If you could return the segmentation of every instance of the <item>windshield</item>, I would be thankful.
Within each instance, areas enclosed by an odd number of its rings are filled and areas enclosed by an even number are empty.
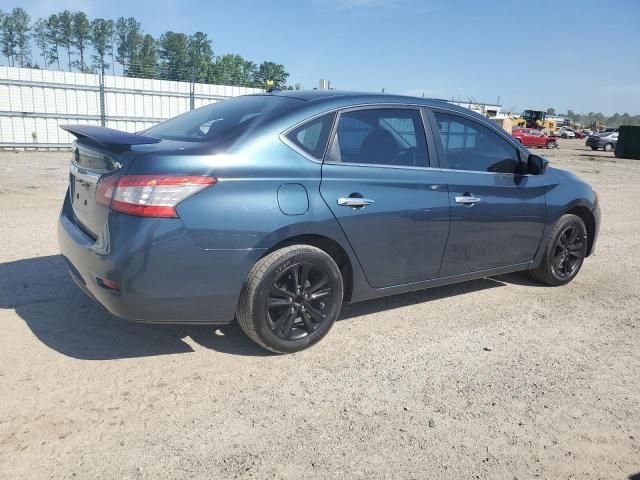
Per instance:
[[[248,95],[221,101],[196,109],[161,123],[140,133],[157,138],[182,141],[200,141],[228,139],[247,132],[258,125],[292,110],[301,104],[301,100],[278,96],[258,95]]]

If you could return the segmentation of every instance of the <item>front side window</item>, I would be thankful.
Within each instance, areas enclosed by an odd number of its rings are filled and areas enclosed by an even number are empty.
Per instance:
[[[517,173],[520,165],[518,152],[516,148],[496,133],[477,122],[455,115],[437,112],[434,112],[446,156],[443,167],[458,170],[466,170],[499,173]]]
[[[420,111],[416,109],[390,108],[378,108],[346,112],[340,115],[328,160],[332,162],[376,165],[422,167],[428,166],[428,155],[425,135]]]
[[[308,121],[300,126],[291,131],[287,134],[287,138],[298,147],[310,155],[318,159],[322,158],[331,129],[335,113],[329,113]]]

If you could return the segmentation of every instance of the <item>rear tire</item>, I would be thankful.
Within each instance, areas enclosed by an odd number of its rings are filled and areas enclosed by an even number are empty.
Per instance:
[[[529,271],[530,275],[539,282],[552,286],[558,286],[568,284],[578,273],[586,255],[588,237],[586,226],[580,217],[570,214],[565,214],[557,221],[543,255],[542,261],[539,267]]]
[[[609,143],[606,143],[604,146],[604,151],[609,152],[613,150],[613,144]]]
[[[339,268],[331,257],[325,252],[315,247],[307,245],[295,245],[282,248],[267,255],[256,263],[250,272],[241,293],[237,314],[238,322],[246,335],[263,348],[279,354],[296,352],[309,347],[321,340],[329,331],[340,313],[343,297],[343,281]]]

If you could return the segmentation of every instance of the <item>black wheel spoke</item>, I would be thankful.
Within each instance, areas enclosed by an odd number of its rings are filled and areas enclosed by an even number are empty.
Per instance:
[[[267,302],[267,307],[270,308],[279,307],[290,306],[292,302],[287,298],[288,299],[280,298],[275,298],[271,297]]]
[[[552,265],[554,269],[559,269],[563,262],[564,258],[562,254],[560,254],[556,257],[555,257]]]
[[[309,293],[312,294],[327,284],[328,280],[328,276],[327,275],[323,273],[323,275],[321,279],[314,284],[309,288]]]
[[[317,291],[309,296],[309,300],[315,300],[326,297],[331,294],[331,290],[332,289],[328,288],[323,290]]]
[[[311,269],[311,265],[305,263],[302,267],[300,281],[300,285],[302,289],[306,288],[306,284],[308,280],[308,276]]]
[[[569,247],[569,251],[572,252],[582,252],[584,246],[583,242],[579,242]]]
[[[289,314],[282,328],[282,332],[285,339],[289,339],[296,316],[296,315],[295,311],[289,311]]]
[[[294,294],[281,287],[276,284],[274,284],[271,288],[271,295],[278,297],[285,298],[289,298],[294,296]]]
[[[298,264],[291,270],[291,274],[293,281],[293,289],[296,294],[299,288],[299,273],[300,268]]]
[[[559,245],[560,249],[564,249],[565,248],[567,244],[566,239],[566,232],[564,232],[559,238],[558,243],[558,247]]]
[[[306,311],[308,312],[314,321],[318,322],[318,323],[323,321],[326,317],[325,315],[308,304],[305,304]]]
[[[308,333],[312,333],[315,329],[316,328],[312,321],[311,317],[308,312],[302,310],[301,315],[302,319],[306,329]]]
[[[275,331],[279,331],[282,327],[284,323],[288,318],[291,313],[290,309],[286,309],[274,323],[273,321],[273,326],[272,330]]]
[[[579,232],[577,228],[572,228],[570,231],[569,237],[568,240],[568,246],[573,246],[578,238],[578,236]]]

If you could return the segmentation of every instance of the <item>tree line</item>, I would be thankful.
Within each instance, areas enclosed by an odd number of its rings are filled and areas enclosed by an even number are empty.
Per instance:
[[[17,7],[8,12],[0,11],[0,49],[9,66],[36,68],[52,66],[56,69],[89,73],[115,73],[117,63],[125,76],[264,88],[272,87],[294,89],[286,84],[289,76],[283,64],[265,60],[259,65],[236,54],[214,55],[212,44],[206,33],[199,32],[189,35],[168,30],[157,38],[143,31],[141,23],[132,17],[121,17],[116,20],[99,18],[89,19],[83,11],[73,12],[66,10],[32,22],[30,16],[23,8]],[[36,55],[32,51],[32,46],[36,46]]]
[[[568,110],[567,115],[572,122],[587,126],[598,125],[610,127],[618,127],[622,125],[631,125],[640,126],[640,115],[631,115],[628,113],[622,113],[624,114],[616,113],[611,116],[606,116],[601,113],[590,112],[586,114],[580,114],[576,113],[571,110]]]
[[[611,127],[618,127],[622,125],[629,125],[640,126],[640,115],[631,115],[628,113],[616,113],[611,116],[605,116],[604,114],[597,112],[590,112],[586,114],[579,114],[569,109],[565,115],[572,123],[579,124],[586,127],[591,127],[597,125]],[[556,112],[554,108],[547,108],[547,115],[556,115]]]

